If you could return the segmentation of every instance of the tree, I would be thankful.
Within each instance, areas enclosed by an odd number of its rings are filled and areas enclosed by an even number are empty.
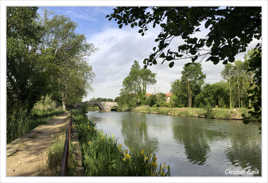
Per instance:
[[[229,92],[229,108],[232,108],[232,95],[231,82],[231,78],[232,78],[234,74],[234,70],[232,65],[230,64],[226,64],[224,69],[221,73],[224,79],[227,80],[228,84]]]
[[[215,106],[221,107],[225,107],[229,105],[229,97],[227,88],[228,84],[225,82],[221,81],[213,84],[207,84],[203,87],[202,87],[201,91],[196,97],[196,106],[199,107],[217,107]]]
[[[75,24],[65,17],[55,15],[52,19],[48,19],[46,15],[44,20],[40,20],[37,12],[38,8],[34,7],[9,7],[7,10],[7,133],[8,141],[13,139],[24,133],[37,123],[33,122],[32,109],[37,102],[45,96],[50,96],[53,100],[65,103],[75,103],[81,100],[87,89],[90,88],[90,82],[93,76],[92,70],[84,58],[92,52],[92,45],[87,44],[84,36],[75,33]],[[23,129],[18,128],[23,127]]]
[[[138,105],[142,103],[145,99],[146,89],[147,91],[147,86],[150,84],[154,84],[156,83],[155,76],[156,74],[151,72],[149,69],[141,68],[137,61],[134,61],[134,63],[131,68],[129,75],[123,80],[123,88],[120,95],[127,97],[129,95],[134,95],[131,97],[135,96],[136,104],[133,105]]]
[[[147,97],[146,96],[145,104],[150,106],[153,107],[151,106],[158,107],[167,106],[166,99],[166,95],[163,93],[158,93],[156,94],[151,95]]]
[[[156,96],[156,103],[157,107],[166,106],[167,106],[166,99],[166,95],[163,93],[157,93]]]
[[[234,64],[234,75],[233,79],[234,95],[236,100],[234,100],[236,106],[239,107],[239,108],[248,106],[248,104],[247,98],[248,100],[247,94],[247,90],[249,86],[249,82],[250,76],[248,72],[247,74],[247,67],[248,67],[246,63],[241,61],[235,61]]]
[[[253,49],[248,56],[248,67],[247,72],[249,73],[253,73],[250,83],[250,87],[248,89],[248,97],[251,102],[251,105],[249,106],[251,117],[258,121],[261,122],[262,115],[262,103],[261,92],[262,88],[261,85],[262,81],[261,76],[262,71],[261,67],[262,55],[262,49],[260,48],[256,48],[258,49]]]
[[[147,96],[145,100],[145,104],[151,106],[151,107],[155,105],[156,105],[157,101],[157,99],[156,95],[149,95],[151,96]]]
[[[168,60],[170,68],[174,65],[174,61],[187,58],[191,58],[194,62],[199,56],[207,55],[206,60],[211,61],[216,65],[220,60],[224,63],[233,62],[236,54],[245,51],[248,44],[254,39],[261,40],[261,7],[173,7],[115,7],[113,13],[112,13],[106,17],[110,20],[115,20],[120,28],[129,25],[133,28],[137,27],[139,32],[143,37],[148,29],[159,27],[161,31],[158,35],[155,40],[158,44],[153,50],[149,57],[144,59],[144,63],[147,65],[157,64],[157,59],[162,59],[162,63]],[[178,37],[184,41],[178,45],[176,50],[171,50],[171,42]],[[204,30],[204,26],[208,33],[203,37],[197,34],[198,33]]]
[[[71,104],[81,101],[82,97],[87,93],[87,89],[91,89],[89,84],[92,80],[94,76],[91,66],[88,65],[85,58],[95,51],[93,44],[87,44],[85,37],[86,36],[75,33],[76,24],[66,17],[57,15],[48,20],[46,10],[43,21],[44,30],[44,34],[42,38],[41,51],[42,55],[49,55],[47,62],[53,67],[54,71],[50,76],[53,84],[53,94],[54,98],[60,98],[64,109],[66,103],[70,105]]]
[[[43,69],[43,64],[39,54],[37,52],[38,47],[42,34],[42,27],[36,22],[37,16],[37,8],[32,7],[30,8],[8,8],[7,11],[7,102],[7,107],[8,113],[12,112],[16,108],[22,108],[29,112],[30,112],[35,103],[48,91],[48,81],[46,77],[49,73]]]
[[[138,99],[136,95],[132,93],[128,93],[122,89],[121,90],[120,92],[119,103],[118,103],[119,105],[122,109],[124,111],[127,109],[128,110],[138,105],[137,104]]]
[[[193,97],[195,97],[200,91],[202,84],[203,86],[205,75],[202,71],[201,64],[197,63],[191,63],[189,64],[185,64],[183,69],[182,74],[181,80],[185,88],[186,88],[188,101],[188,107],[192,107],[193,101]]]
[[[249,86],[249,81],[250,77],[249,73],[247,73],[248,64],[239,60],[234,62],[234,64],[226,64],[224,69],[221,74],[228,83],[229,97],[229,106],[230,108],[235,107],[243,107],[248,106],[247,102],[248,104],[247,90]]]
[[[175,107],[178,107],[187,106],[187,92],[186,88],[181,80],[176,80],[172,83],[171,88],[171,92],[173,95],[171,97],[171,105]]]

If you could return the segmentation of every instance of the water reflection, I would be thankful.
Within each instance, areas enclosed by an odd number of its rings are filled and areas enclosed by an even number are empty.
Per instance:
[[[177,120],[173,120],[173,131],[174,139],[179,143],[184,144],[185,152],[187,159],[194,164],[202,165],[206,162],[207,156],[207,154],[210,150],[210,148],[207,141],[207,136],[203,129],[201,128],[196,127],[192,122],[188,120],[183,123],[178,123],[178,121]]]
[[[152,153],[157,151],[158,145],[158,141],[156,138],[152,138],[148,136],[148,132],[146,120],[146,116],[145,114],[125,113],[121,121],[122,122],[121,129],[124,139],[124,144],[133,152],[139,152],[143,149],[145,152]]]
[[[215,122],[211,120],[197,119],[186,118],[184,119],[179,120],[175,118],[173,120],[173,131],[174,139],[179,143],[184,145],[185,151],[187,158],[191,163],[199,165],[203,165],[205,164],[208,157],[208,153],[210,152],[210,144],[214,141],[219,141],[223,140],[226,136],[226,132],[223,130],[215,126]]]
[[[118,112],[116,113],[90,113],[90,118],[95,120],[97,124],[97,128],[101,129],[106,133],[110,135],[114,134],[116,138],[133,152],[140,152],[142,148],[147,152],[156,152],[160,162],[165,162],[171,166],[171,175],[188,176],[225,176],[225,169],[238,170],[261,170],[261,137],[258,130],[259,125],[253,124],[246,125],[241,122],[237,121],[198,119],[183,118],[159,115],[145,114],[129,112],[123,113]]]
[[[232,128],[230,138],[231,146],[225,149],[225,152],[227,157],[233,165],[237,167],[241,167],[246,170],[255,171],[259,171],[259,174],[254,174],[257,175],[261,175],[261,141],[260,136],[258,133],[258,126],[254,125],[251,125],[250,128],[243,128],[243,126],[241,126],[237,128]]]
[[[258,125],[253,125],[247,126],[242,123],[238,122],[228,122],[224,121],[221,123],[215,123],[215,121],[204,120],[202,119],[198,120],[194,119],[183,119],[183,122],[173,119],[173,135],[175,140],[179,143],[184,145],[185,153],[186,157],[192,164],[203,165],[205,164],[208,157],[208,153],[210,152],[210,144],[217,141],[224,142],[229,142],[228,145],[222,147],[223,150],[226,156],[233,166],[240,167],[245,170],[250,170],[254,171],[259,170],[260,174],[261,166],[261,144],[260,136],[258,133]]]

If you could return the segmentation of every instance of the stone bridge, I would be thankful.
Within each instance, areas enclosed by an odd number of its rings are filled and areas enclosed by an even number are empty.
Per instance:
[[[103,102],[93,101],[89,101],[87,102],[88,106],[97,106],[100,110],[100,111],[104,112],[108,112],[118,107],[118,106],[117,102]]]

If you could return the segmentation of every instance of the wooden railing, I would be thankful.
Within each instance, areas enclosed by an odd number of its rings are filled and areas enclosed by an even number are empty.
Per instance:
[[[63,155],[61,163],[61,169],[60,174],[61,176],[65,176],[67,174],[68,164],[69,148],[70,143],[71,139],[72,125],[72,118],[71,118],[67,129],[66,130],[66,136],[65,140],[64,149]]]

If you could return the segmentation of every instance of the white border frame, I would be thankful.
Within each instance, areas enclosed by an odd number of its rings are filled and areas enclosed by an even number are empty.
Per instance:
[[[0,73],[1,78],[0,101],[2,105],[0,109],[1,131],[1,157],[0,161],[1,165],[0,172],[0,182],[28,182],[26,183],[35,182],[63,182],[67,183],[80,182],[113,182],[117,183],[122,182],[122,183],[129,182],[144,182],[148,183],[159,182],[192,182],[206,183],[225,182],[241,182],[245,183],[252,182],[267,182],[267,139],[267,124],[268,120],[267,115],[267,64],[268,66],[267,52],[268,48],[267,43],[267,15],[268,1],[264,0],[245,0],[241,1],[237,0],[210,0],[206,1],[194,0],[148,0],[144,1],[136,0],[103,0],[81,1],[59,1],[55,0],[51,1],[30,1],[16,0],[14,1],[1,1],[1,27],[1,52]],[[182,176],[172,177],[7,177],[6,174],[6,45],[6,7],[10,6],[66,6],[64,7],[73,6],[200,6],[262,6],[262,40],[263,38],[262,47],[263,51],[262,62],[262,119],[263,120],[262,127],[262,177],[210,177],[206,176],[202,177],[186,177]]]

